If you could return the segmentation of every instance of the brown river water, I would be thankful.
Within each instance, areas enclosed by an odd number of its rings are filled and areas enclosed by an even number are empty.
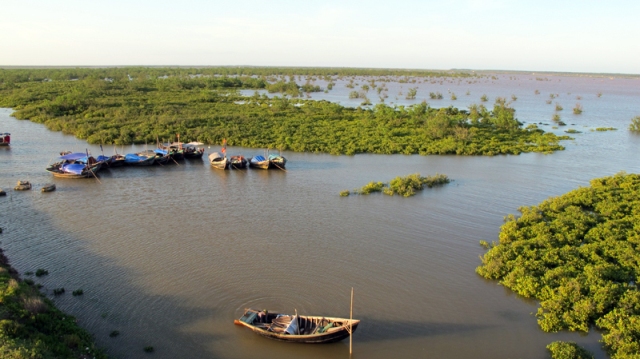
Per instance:
[[[146,345],[155,347],[154,358],[349,358],[349,341],[326,345],[299,345],[269,341],[233,324],[247,307],[300,314],[349,317],[350,291],[354,287],[354,317],[363,320],[353,337],[353,358],[547,358],[546,345],[557,340],[574,341],[604,358],[599,333],[543,333],[535,320],[536,302],[519,297],[494,282],[485,280],[474,273],[484,251],[477,242],[496,240],[504,217],[524,205],[531,205],[589,184],[589,180],[621,172],[640,173],[638,158],[640,137],[627,131],[631,118],[640,114],[640,83],[639,79],[525,75],[501,75],[492,78],[420,84],[417,100],[386,100],[400,105],[422,101],[429,91],[441,91],[446,99],[428,102],[434,107],[454,105],[464,109],[485,93],[491,98],[517,96],[516,115],[523,123],[541,122],[540,128],[560,134],[569,127],[582,132],[563,142],[567,149],[553,154],[483,157],[380,155],[339,156],[286,152],[287,171],[223,171],[212,169],[204,159],[160,167],[130,167],[105,170],[95,179],[72,180],[52,178],[44,169],[61,150],[89,151],[100,155],[100,148],[34,123],[10,118],[11,109],[0,109],[0,132],[12,132],[12,147],[0,149],[0,186],[9,193],[0,199],[0,243],[15,268],[22,273],[44,267],[50,275],[34,279],[61,309],[77,317],[80,324],[94,335],[98,344],[115,358],[140,358]],[[424,175],[447,174],[454,182],[404,198],[381,195],[339,197],[339,191],[358,188],[372,181],[386,181],[413,173]],[[332,92],[312,95],[352,106],[342,82]],[[553,129],[551,119],[555,102],[563,103],[562,119],[568,126]],[[251,156],[264,153],[259,149],[230,147],[227,153]],[[35,188],[29,192],[12,191],[17,180],[30,180]],[[388,83],[389,94],[408,89],[407,84]],[[41,193],[39,189],[50,181],[58,185],[55,192]],[[117,152],[130,153],[146,146],[126,146]],[[579,101],[584,114],[573,116],[571,109]],[[53,296],[53,288],[66,288],[65,295]],[[551,92],[560,95],[550,104],[545,103]],[[597,127],[616,127],[617,131],[593,131]],[[454,90],[459,100],[451,101],[446,91]],[[75,289],[83,289],[83,296],[71,296]],[[219,146],[211,146],[204,155],[219,150]],[[114,329],[121,333],[117,338],[108,337]],[[105,146],[105,154],[113,154],[113,148]]]

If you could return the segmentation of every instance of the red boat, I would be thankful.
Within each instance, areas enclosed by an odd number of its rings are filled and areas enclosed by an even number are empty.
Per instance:
[[[10,133],[0,133],[0,146],[9,146],[10,144]]]

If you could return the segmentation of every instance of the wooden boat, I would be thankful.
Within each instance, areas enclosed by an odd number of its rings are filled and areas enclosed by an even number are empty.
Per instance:
[[[125,156],[117,153],[112,156],[111,155],[111,160],[109,163],[109,167],[113,168],[114,167],[120,167],[124,165],[125,163]]]
[[[0,133],[0,146],[9,146],[10,144],[10,133]]]
[[[224,170],[229,168],[230,163],[226,156],[221,154],[217,152],[213,152],[215,153],[212,153],[208,156],[211,166],[217,169],[221,169]]]
[[[85,153],[69,153],[59,157],[60,161],[46,168],[47,171],[51,173],[56,177],[67,178],[87,178],[94,177],[96,172],[100,170],[104,162],[99,161]]]
[[[269,164],[270,164],[268,159],[261,155],[257,155],[249,159],[249,167],[253,168],[262,169],[269,169]]]
[[[153,151],[155,155],[156,160],[155,163],[162,165],[166,164],[171,160],[171,156],[167,150],[160,149],[158,148]]]
[[[183,145],[183,153],[185,158],[190,159],[195,159],[202,158],[205,150],[202,146],[204,145],[203,143],[199,142],[191,142]]]
[[[50,192],[55,191],[56,187],[55,184],[47,184],[41,188],[41,191],[44,192]]]
[[[269,168],[285,169],[286,162],[287,162],[286,158],[280,155],[270,154],[268,157],[269,164]]]
[[[164,150],[166,150],[174,160],[179,160],[184,159],[185,156],[183,147],[183,143],[179,142],[175,142],[171,143],[158,143],[158,148]]]
[[[260,335],[270,339],[298,343],[306,343],[315,344],[336,342],[346,338],[357,329],[360,320],[328,317],[316,316],[289,315],[274,313],[252,309],[246,309],[242,317],[234,321],[234,324],[245,326]]]
[[[232,169],[245,169],[247,166],[248,161],[246,160],[244,156],[240,155],[235,155],[230,157],[229,162],[229,167]]]
[[[29,190],[33,187],[29,181],[18,181],[16,187],[15,185],[14,190],[18,191],[22,191]]]
[[[143,152],[129,154],[125,155],[125,164],[129,165],[138,166],[149,166],[154,164],[156,160],[156,156],[154,152],[143,151]]]

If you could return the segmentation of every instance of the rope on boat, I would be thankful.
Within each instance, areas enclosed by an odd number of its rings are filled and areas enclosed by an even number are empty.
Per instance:
[[[282,168],[275,163],[272,164],[277,167],[279,169],[283,171],[288,172],[283,168]]]

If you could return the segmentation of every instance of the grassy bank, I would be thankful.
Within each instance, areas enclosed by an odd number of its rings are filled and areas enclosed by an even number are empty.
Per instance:
[[[96,347],[90,334],[78,326],[74,317],[65,314],[56,308],[52,302],[41,294],[31,281],[21,279],[16,271],[10,266],[4,253],[0,249],[0,357],[15,359],[31,359],[90,358],[107,359],[106,353]]]

